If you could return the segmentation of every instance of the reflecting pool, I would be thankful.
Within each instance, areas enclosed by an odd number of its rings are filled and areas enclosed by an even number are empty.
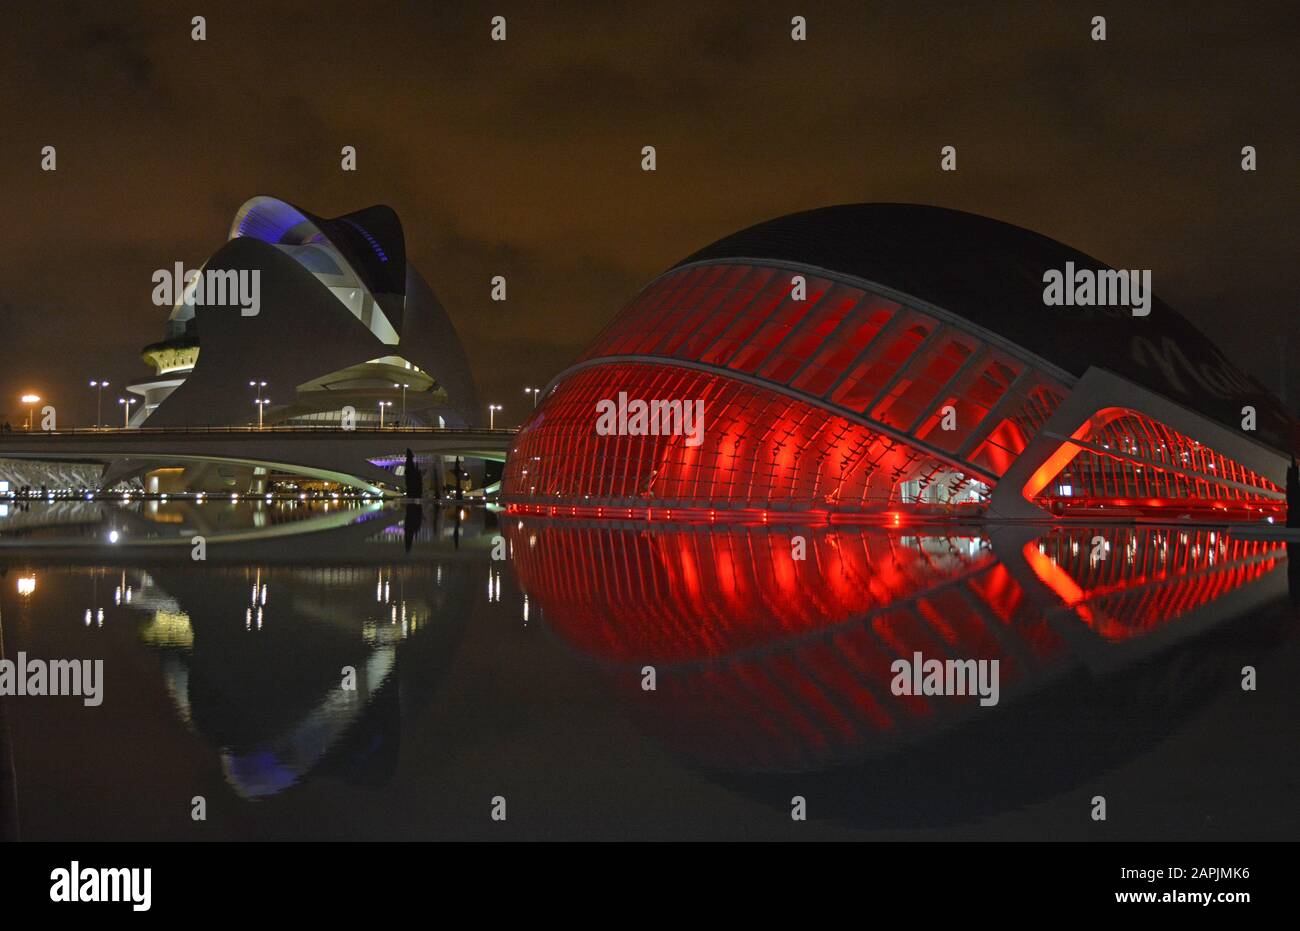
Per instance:
[[[367,502],[71,502],[31,503],[0,516],[0,648],[6,661],[103,660],[103,704],[89,708],[78,696],[10,695],[0,698],[0,832],[25,839],[841,838],[1256,839],[1295,836],[1300,654],[1287,545],[1212,526],[898,526],[684,524],[521,518],[481,506],[398,506]],[[1106,798],[1107,821],[1092,820],[1095,797]],[[199,797],[207,819],[192,818]]]

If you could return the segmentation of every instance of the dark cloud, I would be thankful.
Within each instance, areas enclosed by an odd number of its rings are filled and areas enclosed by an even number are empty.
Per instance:
[[[154,65],[148,50],[148,36],[143,28],[127,24],[107,22],[89,25],[70,46],[66,57],[68,62],[81,61],[86,67],[72,71],[87,80],[102,80],[106,78],[119,77],[139,91],[151,90],[154,73]]]

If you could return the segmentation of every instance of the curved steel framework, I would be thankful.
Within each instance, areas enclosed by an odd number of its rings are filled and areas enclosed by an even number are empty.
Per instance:
[[[577,363],[548,386],[545,401],[520,431],[504,473],[503,495],[517,512],[580,515],[692,516],[719,512],[785,510],[868,513],[904,508],[955,513],[985,512],[998,483],[1046,426],[1081,380],[970,321],[887,288],[820,269],[759,260],[706,260],[675,268],[647,286],[603,332]],[[1045,451],[1021,498],[1038,513],[1079,514],[1118,508],[1212,510],[1223,516],[1259,516],[1280,511],[1282,492],[1272,480],[1140,411],[1099,408]],[[697,446],[680,433],[602,436],[595,428],[597,404],[623,395],[634,401],[703,401],[704,429]]]

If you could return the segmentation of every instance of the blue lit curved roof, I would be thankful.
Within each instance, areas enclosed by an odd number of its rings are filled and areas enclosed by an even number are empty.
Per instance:
[[[281,244],[290,239],[289,233],[302,225],[311,223],[307,215],[292,205],[273,197],[259,196],[246,201],[238,210],[231,226],[229,238],[248,236],[273,244]],[[302,242],[306,240],[294,237],[291,241]]]
[[[237,331],[231,328],[230,315],[210,314],[200,333],[194,304],[177,304],[188,313],[182,318],[174,309],[169,346],[181,338],[200,342],[203,355],[183,384],[149,417],[153,425],[238,423],[245,406],[239,388],[247,370],[277,372],[283,384],[301,385],[329,372],[395,353],[430,374],[447,392],[450,406],[469,424],[479,419],[474,383],[461,341],[442,304],[406,258],[404,234],[396,212],[384,205],[373,206],[335,218],[322,218],[275,197],[259,196],[246,201],[235,214],[228,241],[204,263],[204,267],[260,270],[265,305],[256,317],[235,317]],[[307,337],[310,351],[284,354],[284,344]],[[343,283],[332,281],[344,267],[351,273]],[[339,319],[339,303],[351,313],[351,319]],[[359,332],[351,328],[357,320],[365,329]],[[358,313],[359,290],[365,298]]]
[[[278,198],[262,195],[248,200],[238,209],[230,228],[229,238],[250,237],[275,245],[296,245],[312,243],[327,243],[334,248],[381,304],[385,295],[404,296],[406,277],[405,241],[400,221],[392,209],[381,204],[334,218],[318,217]]]

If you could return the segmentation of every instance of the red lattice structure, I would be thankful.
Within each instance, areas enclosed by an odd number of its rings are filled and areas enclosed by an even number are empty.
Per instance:
[[[1227,362],[1212,343],[1158,299],[1141,321],[1110,308],[1050,309],[1043,304],[1043,269],[1100,264],[1042,236],[985,218],[917,205],[848,205],[779,218],[718,241],[649,283],[546,390],[537,409],[520,429],[503,474],[502,497],[515,513],[684,520],[754,518],[790,510],[837,520],[867,516],[894,521],[907,512],[963,517],[988,513],[1016,519],[1127,514],[1261,520],[1282,513],[1282,454],[1296,420],[1255,382]],[[703,405],[703,434],[687,442],[683,430],[598,429],[598,409],[617,397],[636,404]],[[1250,410],[1258,425],[1236,430],[1238,413]]]
[[[1102,409],[1061,448],[1051,461],[1064,463],[1055,476],[1043,483],[1042,477],[1049,469],[1040,470],[1037,481],[1024,489],[1027,496],[1057,514],[1095,513],[1107,509],[1160,514],[1175,511],[1243,518],[1282,517],[1286,514],[1283,492],[1276,484],[1206,446],[1138,412],[1120,408]]]
[[[805,276],[806,293],[794,297],[789,273],[769,266],[715,263],[679,269],[654,282],[629,305],[550,391],[544,404],[521,430],[504,473],[505,496],[519,513],[592,513],[592,509],[674,511],[679,519],[714,512],[789,510],[874,514],[901,507],[949,513],[978,513],[986,506],[989,489],[1050,416],[1067,389],[1024,362],[933,316],[865,290],[815,276]],[[622,394],[631,400],[703,401],[706,423],[701,445],[688,445],[683,435],[600,435],[596,429],[596,405]]]

